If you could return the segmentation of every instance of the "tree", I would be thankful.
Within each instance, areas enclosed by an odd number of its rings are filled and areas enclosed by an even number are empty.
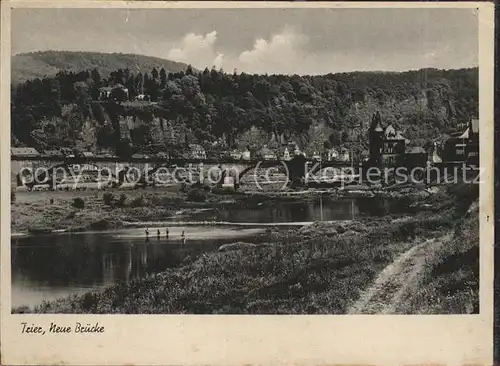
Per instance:
[[[162,67],[160,71],[160,85],[161,89],[164,89],[166,85],[167,81],[167,75],[165,69]]]
[[[120,102],[123,102],[127,100],[127,93],[120,87],[116,87],[112,89],[110,95],[110,99]]]
[[[91,117],[91,109],[90,105],[92,101],[88,85],[84,81],[79,81],[73,84],[74,92],[76,99],[76,103],[78,107],[84,118]]]
[[[133,155],[133,149],[131,143],[127,140],[121,139],[118,143],[116,147],[116,155],[120,157],[128,159],[129,158]]]
[[[154,68],[152,70],[152,80],[155,82],[157,82],[159,77],[158,69]]]
[[[96,68],[94,68],[91,72],[91,78],[93,82],[94,86],[98,88],[101,87],[101,76],[99,70]]]
[[[144,94],[144,82],[142,73],[139,72],[137,75],[135,80],[136,90],[138,94]]]
[[[97,100],[99,97],[99,89],[101,86],[101,76],[98,70],[99,69],[94,68],[91,72],[91,75],[92,85],[90,93],[93,100]]]
[[[337,130],[338,131],[334,131],[329,137],[329,140],[333,147],[334,146],[340,146],[342,142],[342,138],[341,132]]]

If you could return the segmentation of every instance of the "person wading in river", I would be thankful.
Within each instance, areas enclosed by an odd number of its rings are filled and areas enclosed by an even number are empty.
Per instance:
[[[186,232],[182,231],[181,238],[181,243],[184,245],[186,242],[185,233]]]

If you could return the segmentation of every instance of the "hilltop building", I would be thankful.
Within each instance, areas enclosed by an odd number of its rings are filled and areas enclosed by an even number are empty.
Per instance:
[[[403,163],[406,150],[406,145],[410,142],[402,135],[401,131],[397,131],[391,123],[384,128],[382,125],[381,117],[379,112],[378,112],[372,116],[372,120],[369,131],[370,155],[370,162],[375,165],[399,165]]]
[[[99,98],[100,100],[104,100],[115,99],[115,96],[118,96],[119,93],[123,95],[124,99],[127,100],[129,99],[129,93],[128,88],[127,88],[121,84],[114,84],[116,85],[109,87],[111,86],[103,87],[99,88]]]

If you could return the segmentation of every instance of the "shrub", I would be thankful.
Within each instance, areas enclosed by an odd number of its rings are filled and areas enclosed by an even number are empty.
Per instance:
[[[479,196],[479,188],[478,184],[454,184],[447,187],[447,193],[454,201],[456,205],[456,210],[457,214],[461,216],[467,211],[470,206]]]
[[[205,191],[200,189],[191,189],[187,194],[187,200],[189,201],[198,202],[202,202],[206,200],[207,199],[207,195]]]
[[[103,196],[103,200],[104,204],[109,206],[113,203],[114,197],[112,193],[104,193]]]
[[[84,200],[82,198],[78,197],[76,198],[74,198],[72,205],[74,207],[79,209],[83,209],[85,205]]]
[[[121,208],[122,207],[124,206],[127,199],[127,196],[125,194],[121,194],[118,200],[118,204]]]
[[[131,207],[140,207],[144,206],[144,199],[143,195],[132,200],[130,204]]]
[[[98,300],[97,296],[93,293],[89,292],[90,293],[86,293],[82,296],[81,303],[81,308],[85,311],[91,311],[95,309],[97,304]]]
[[[14,203],[16,200],[16,193],[13,191],[11,191],[11,203]]]
[[[208,184],[206,184],[199,182],[195,182],[191,187],[192,189],[196,189],[203,190],[208,192],[212,189],[211,188]]]

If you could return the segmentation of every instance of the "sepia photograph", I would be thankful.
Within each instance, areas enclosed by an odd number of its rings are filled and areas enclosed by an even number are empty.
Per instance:
[[[47,313],[359,314],[394,313],[468,314],[479,312],[479,216],[478,20],[474,9],[434,9],[246,10],[244,20],[237,9],[212,10],[16,9],[12,14],[11,105],[11,190],[12,312]]]
[[[477,344],[489,332],[476,324],[492,320],[492,206],[493,128],[492,87],[484,81],[492,78],[492,61],[481,39],[480,5],[354,6],[263,4],[259,6],[210,3],[193,6],[144,2],[149,6],[128,3],[94,6],[89,1],[62,6],[27,1],[8,10],[9,30],[2,30],[2,54],[3,115],[10,126],[2,126],[2,158],[10,167],[10,203],[2,198],[3,227],[11,234],[2,243],[2,305],[18,338],[53,342],[64,333],[87,333],[79,337],[119,334],[100,315],[146,315],[141,331],[156,334],[145,325],[164,321],[151,315],[368,315],[379,323],[393,318],[376,315],[445,315],[443,322],[472,322],[459,333],[444,327],[441,334],[473,337],[468,363],[485,359],[491,338],[482,347]],[[229,317],[206,317],[206,332],[215,332],[215,322]],[[422,317],[421,327],[433,325],[433,318]],[[71,318],[48,318],[48,314],[73,314]],[[428,350],[442,356],[449,346]],[[401,329],[392,336],[411,341]],[[248,344],[258,345],[264,338],[250,338]],[[246,322],[262,322],[264,318],[253,316]],[[268,317],[270,322],[289,319]],[[220,358],[204,359],[209,365]],[[9,186],[5,177],[1,189]]]

